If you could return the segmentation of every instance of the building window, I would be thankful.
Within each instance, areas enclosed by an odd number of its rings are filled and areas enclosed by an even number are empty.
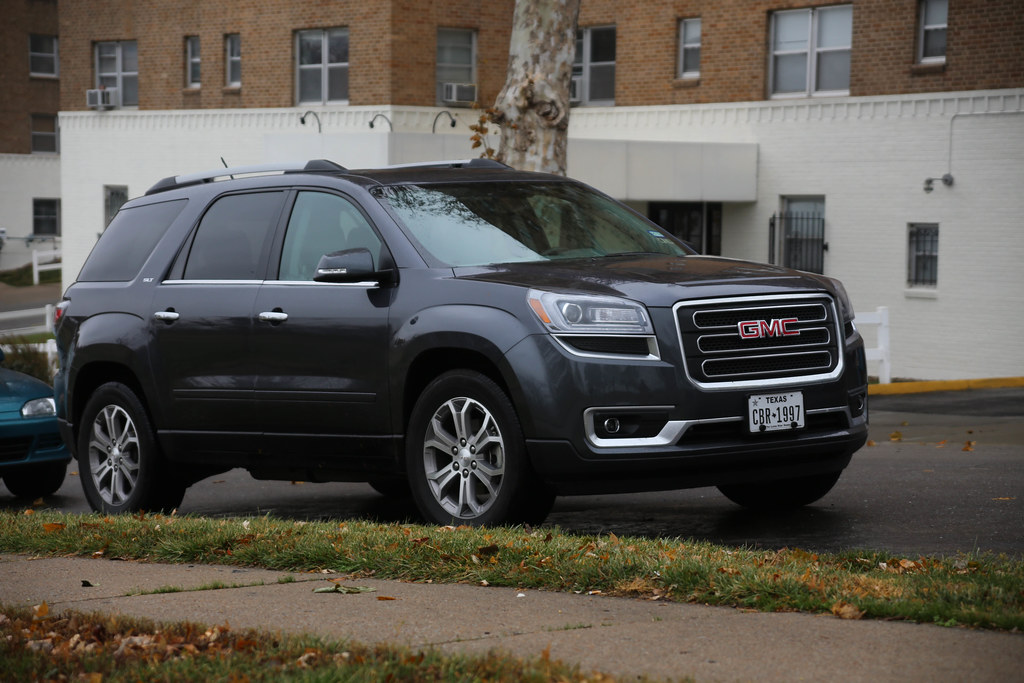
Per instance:
[[[938,224],[913,224],[909,226],[907,279],[909,287],[935,287],[937,283],[938,248],[939,228]]]
[[[139,101],[138,84],[138,57],[136,41],[121,41],[117,42],[104,42],[96,43],[95,49],[96,67],[96,87],[103,89],[116,89],[117,97],[113,100],[118,106],[138,106]]]
[[[721,255],[722,202],[649,202],[648,207],[648,218],[682,240],[699,253],[707,255]]]
[[[128,186],[121,186],[103,185],[104,205],[104,226],[108,225],[117,213],[122,205],[128,201]]]
[[[298,31],[296,35],[297,73],[296,80],[298,103],[322,104],[327,103],[347,103],[349,98],[349,28],[333,28],[325,30]]]
[[[772,16],[771,40],[770,95],[786,97],[820,95],[849,95],[852,31],[852,5],[842,5],[820,8],[776,12]]]
[[[918,41],[918,62],[923,63],[945,63],[947,28],[948,0],[921,0],[920,5]]]
[[[776,228],[781,230],[780,249],[781,264],[786,267],[819,274],[824,272],[824,253],[827,247],[824,239],[825,225],[824,213],[825,205],[825,198],[820,196],[807,196],[803,197],[784,197],[782,204],[782,213],[778,216],[773,216],[770,221],[770,253],[774,256]]]
[[[61,234],[60,221],[60,199],[33,199],[33,236],[58,236]]]
[[[34,76],[57,77],[59,69],[58,48],[58,38],[54,36],[33,34],[29,36],[29,53],[30,75]]]
[[[199,36],[190,36],[186,37],[185,54],[186,86],[190,88],[198,88],[201,84],[201,64],[200,41]]]
[[[679,54],[678,77],[683,78],[697,78],[700,74],[701,42],[701,18],[685,19],[679,22]]]
[[[59,152],[57,118],[55,115],[45,114],[33,114],[31,118],[32,122],[31,143],[31,151],[34,153],[54,153]]]
[[[571,91],[571,100],[575,103],[597,105],[614,105],[615,83],[616,27],[585,28],[577,31],[575,55]]]
[[[241,87],[241,47],[240,34],[229,34],[225,36],[225,49],[226,87]]]
[[[438,28],[437,37],[436,76],[436,104],[441,105],[462,102],[476,102],[476,76],[475,72],[476,52],[476,31],[469,29]]]

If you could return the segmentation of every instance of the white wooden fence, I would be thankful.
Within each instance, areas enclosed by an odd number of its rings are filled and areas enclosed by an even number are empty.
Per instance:
[[[62,265],[59,260],[61,257],[61,249],[53,250],[32,250],[33,285],[39,285],[39,275],[40,271],[60,270]],[[49,262],[56,258],[58,262]]]
[[[891,382],[890,336],[889,315],[888,308],[883,306],[870,313],[855,313],[855,321],[857,325],[877,325],[876,340],[877,346],[872,348],[865,348],[867,361],[879,361],[878,372],[879,383],[886,384]]]

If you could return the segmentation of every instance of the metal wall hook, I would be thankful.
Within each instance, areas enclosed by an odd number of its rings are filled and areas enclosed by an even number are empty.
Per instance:
[[[382,118],[387,122],[389,126],[389,130],[393,130],[393,125],[390,119],[386,115],[379,113],[373,116],[369,122],[369,126],[371,129],[374,128],[374,121],[378,118]]]
[[[450,120],[450,127],[454,128],[456,125],[456,120],[452,114],[447,110],[442,110],[436,115],[432,125],[432,133],[436,133],[436,125],[438,121],[443,115],[447,115]]]
[[[300,123],[305,126],[306,122],[306,116],[312,115],[316,120],[318,127],[318,133],[322,133],[322,128],[320,119],[317,113],[311,110],[309,110],[300,116]]]

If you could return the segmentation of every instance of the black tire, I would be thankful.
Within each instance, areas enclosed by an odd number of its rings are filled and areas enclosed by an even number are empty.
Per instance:
[[[10,492],[15,496],[35,499],[53,494],[61,487],[65,478],[67,466],[67,462],[46,462],[9,471],[3,475],[3,480]]]
[[[781,511],[795,509],[816,502],[827,494],[834,487],[841,474],[841,470],[817,475],[748,484],[738,484],[718,486],[719,491],[732,501],[740,505],[751,509],[769,511]]]
[[[417,507],[429,522],[443,524],[494,525],[506,523],[541,523],[554,503],[554,495],[539,479],[530,466],[520,424],[512,403],[498,385],[484,375],[469,370],[458,370],[443,374],[430,383],[419,397],[411,415],[406,437],[406,464],[409,484]]]
[[[79,430],[77,455],[84,494],[94,511],[108,513],[171,511],[181,503],[186,486],[170,469],[160,450],[146,410],[132,389],[121,383],[111,382],[101,386],[92,394],[83,412]]]

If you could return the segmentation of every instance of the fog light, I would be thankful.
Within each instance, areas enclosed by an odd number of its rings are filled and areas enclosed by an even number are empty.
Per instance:
[[[621,427],[620,421],[616,418],[609,418],[604,421],[604,428],[607,433],[611,434],[615,434],[619,432]]]

